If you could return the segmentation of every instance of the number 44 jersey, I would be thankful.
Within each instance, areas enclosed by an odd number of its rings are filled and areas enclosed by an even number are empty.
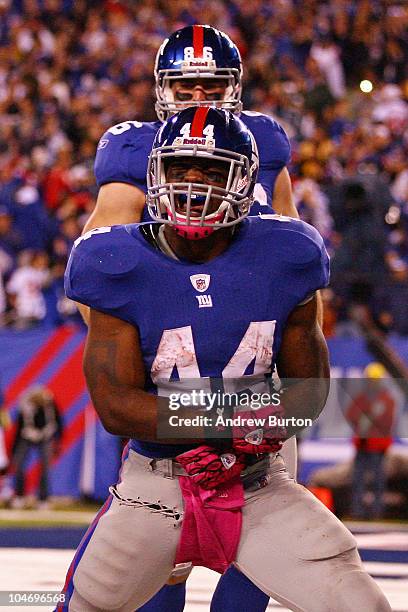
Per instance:
[[[177,381],[205,379],[236,379],[254,374],[267,374],[272,372],[279,349],[285,324],[291,311],[317,290],[327,284],[329,272],[328,257],[321,237],[313,227],[298,220],[270,214],[244,219],[230,245],[222,254],[208,262],[200,264],[170,258],[145,239],[146,231],[154,228],[153,224],[136,224],[95,229],[78,239],[72,251],[66,272],[65,285],[67,296],[94,309],[121,319],[138,328],[146,375],[146,390],[155,393],[162,382],[173,380],[173,390],[177,390]],[[153,456],[166,456],[162,445],[137,442],[136,447],[139,452]]]

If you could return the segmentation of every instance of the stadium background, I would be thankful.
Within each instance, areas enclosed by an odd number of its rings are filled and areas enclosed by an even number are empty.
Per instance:
[[[74,308],[64,297],[62,288],[63,268],[72,245],[93,208],[97,194],[92,170],[96,144],[107,127],[125,120],[155,120],[153,78],[154,55],[167,33],[191,23],[208,23],[228,33],[241,49],[244,67],[244,108],[271,114],[284,126],[292,142],[292,160],[290,168],[295,200],[302,218],[316,226],[323,236],[333,261],[332,287],[324,291],[325,331],[330,347],[332,368],[337,377],[358,376],[372,359],[355,317],[362,314],[407,364],[408,351],[408,5],[403,0],[287,0],[163,1],[0,0],[0,382],[11,421],[6,434],[10,446],[19,395],[32,383],[41,382],[53,389],[65,422],[62,452],[53,465],[52,484],[53,495],[102,499],[116,475],[120,451],[118,441],[101,428],[87,395],[81,369],[84,329]],[[328,452],[318,430],[302,446],[302,475],[305,479],[314,467],[350,458],[351,448],[347,440],[331,440],[336,452]],[[38,460],[33,456],[28,467],[28,491],[34,493],[38,480]],[[398,452],[408,454],[404,436],[397,437]],[[23,294],[32,279],[32,294]],[[406,406],[401,405],[401,419],[406,417]]]

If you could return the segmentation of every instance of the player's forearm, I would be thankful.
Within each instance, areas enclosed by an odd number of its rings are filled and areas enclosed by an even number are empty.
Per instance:
[[[82,233],[85,233],[97,227],[134,223],[140,222],[145,204],[145,194],[141,189],[129,184],[113,182],[104,185],[100,188],[95,208],[87,221]]]
[[[299,215],[293,200],[292,190],[290,177],[287,169],[285,166],[280,172],[275,182],[273,196],[272,206],[276,213],[294,218],[299,218]]]
[[[99,374],[100,387],[104,390],[99,393],[99,386],[94,384],[95,375],[85,371],[88,386],[94,406],[105,429],[110,433],[125,437],[155,440],[157,436],[157,417],[158,411],[156,398],[140,390],[118,386],[114,387],[106,385],[106,378],[103,374]]]
[[[79,312],[85,324],[85,325],[89,326],[90,309],[89,307],[77,302],[75,302]]]
[[[282,404],[288,438],[303,430],[306,427],[311,426],[314,421],[318,418],[324,407],[326,402],[329,390],[329,379],[317,378],[311,379],[285,379],[284,384],[284,390],[282,394]]]
[[[291,316],[284,334],[280,352],[278,356],[278,370],[284,386],[288,388],[283,395],[283,404],[286,417],[293,417],[297,419],[316,419],[324,407],[329,390],[330,371],[328,349],[320,327],[317,322],[316,317],[317,302],[315,298],[313,302],[297,309]],[[296,430],[288,432],[292,435]]]
[[[313,421],[318,418],[325,405],[329,390],[330,373],[327,347],[320,328],[316,326],[316,332],[309,337],[307,345],[303,347],[304,351],[300,351],[298,358],[293,361],[290,367],[281,367],[279,371],[285,388],[282,401],[286,420],[293,418],[292,425],[287,425],[288,437],[303,429],[302,420],[309,419]],[[305,425],[310,424],[305,421]]]
[[[131,368],[129,363],[127,370],[127,381],[118,377],[117,369],[117,359],[113,343],[102,342],[97,344],[87,345],[84,358],[84,371],[92,401],[104,427],[110,433],[120,436],[167,443],[201,442],[204,436],[202,427],[181,426],[176,429],[177,438],[171,439],[166,432],[170,432],[169,419],[172,414],[167,398],[158,397],[143,390],[140,385],[140,381],[132,380],[132,376],[128,374]],[[177,416],[182,419],[190,418],[197,415],[197,408],[181,407],[177,410]]]
[[[167,398],[159,398],[142,390],[116,386],[115,388],[104,386],[102,395],[100,395],[91,382],[89,386],[92,400],[104,427],[111,434],[132,438],[169,444],[177,444],[188,443],[199,444],[204,442],[204,432],[202,426],[193,426],[189,424],[198,413],[197,408],[182,407],[177,410],[177,420],[178,426],[173,430],[177,438],[168,437],[172,434],[169,419],[174,415],[169,409]]]

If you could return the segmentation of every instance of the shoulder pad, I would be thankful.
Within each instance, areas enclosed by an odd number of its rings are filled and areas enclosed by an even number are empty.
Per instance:
[[[245,111],[240,112],[239,118],[252,130],[259,129],[268,130],[269,135],[274,132],[278,132],[282,133],[286,135],[285,131],[278,121],[272,117],[268,115],[254,111]]]
[[[255,240],[262,245],[262,249],[265,254],[265,259],[270,265],[282,267],[285,272],[285,277],[296,295],[297,303],[299,303],[316,290],[327,285],[329,280],[329,258],[322,237],[314,227],[300,220],[274,214],[264,214],[247,220],[253,225],[254,233],[251,233],[251,240]]]
[[[150,122],[126,121],[113,126],[106,131],[100,140],[97,149],[94,167],[95,176],[98,186],[112,182],[125,182],[136,186],[145,190],[147,161],[155,135],[161,124],[160,122]]]
[[[140,256],[139,242],[127,231],[126,226],[98,227],[77,239],[71,253],[65,275],[65,290],[68,297],[96,309],[108,313],[127,303],[132,292],[130,288],[133,283]]]
[[[274,119],[270,116],[252,111],[243,111],[240,115],[241,119],[252,132],[256,140],[260,157],[261,168],[268,169],[280,169],[289,164],[291,157],[291,146],[287,134],[281,125]]]
[[[137,243],[133,237],[126,231],[125,226],[115,226],[111,227],[102,227],[93,229],[77,239],[74,244],[74,249],[79,257],[86,259],[89,265],[107,275],[116,275],[125,274],[134,268],[137,262],[135,256],[137,252]]]
[[[323,239],[317,230],[312,226],[300,220],[282,215],[276,214],[261,214],[258,218],[262,221],[267,221],[266,226],[271,222],[274,241],[281,254],[288,263],[301,267],[306,267],[312,262],[320,259],[321,252],[325,249]]]

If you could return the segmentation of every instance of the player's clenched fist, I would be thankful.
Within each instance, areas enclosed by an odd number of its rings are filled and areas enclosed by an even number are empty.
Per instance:
[[[256,454],[270,453],[279,451],[287,435],[285,427],[280,425],[280,421],[284,416],[284,411],[282,406],[267,405],[255,410],[236,410],[234,418],[233,435],[233,448],[237,453]]]
[[[238,455],[231,452],[226,452],[220,455],[213,447],[202,445],[177,456],[176,458],[196,484],[205,489],[212,489],[240,475],[245,466],[244,455]]]

